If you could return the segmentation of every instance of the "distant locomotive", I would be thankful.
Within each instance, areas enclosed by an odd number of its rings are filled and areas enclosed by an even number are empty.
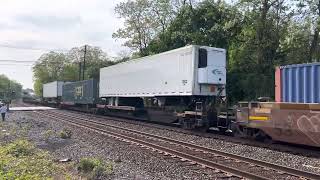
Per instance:
[[[46,103],[55,103],[59,107],[103,114],[137,118],[143,120],[177,124],[186,129],[192,129],[199,128],[206,129],[210,128],[225,132],[232,132],[236,135],[262,140],[274,140],[320,147],[318,140],[320,136],[320,116],[320,104],[277,103],[265,102],[240,102],[237,108],[229,109],[224,103],[226,92],[226,50],[204,46],[191,45],[155,55],[137,59],[100,69],[100,82],[93,79],[75,82],[54,82],[43,85],[43,97]]]

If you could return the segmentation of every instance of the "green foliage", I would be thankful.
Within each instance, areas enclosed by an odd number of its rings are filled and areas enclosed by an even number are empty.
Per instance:
[[[14,81],[9,79],[7,76],[3,75],[0,74],[0,99],[5,99],[3,100],[10,101],[8,100],[13,99],[21,97],[22,87],[22,85]]]
[[[62,75],[65,70],[66,64],[67,66],[70,62],[63,53],[50,52],[45,54],[41,56],[33,67],[33,72],[35,83],[34,81],[34,85],[35,93],[39,96],[43,95],[42,94],[42,84],[58,80],[63,80],[63,79]]]
[[[48,130],[44,132],[43,137],[44,135],[44,140],[47,142],[49,142],[49,139],[55,134],[54,131],[50,130]]]
[[[239,101],[244,101],[257,100],[257,98],[262,97],[274,97],[274,78],[273,74],[269,76],[261,74],[251,73],[228,73],[227,76],[228,77],[227,82],[227,94],[229,99],[228,100],[232,103]]]
[[[165,32],[158,35],[150,44],[147,49],[149,54],[153,54],[177,48],[182,47],[188,44],[193,44],[206,45],[216,47],[226,48],[232,39],[237,33],[240,30],[242,22],[242,16],[239,11],[229,5],[223,3],[217,4],[210,1],[204,1],[197,6],[198,7],[192,9],[188,6],[184,6],[183,8]]]
[[[6,149],[6,154],[11,155],[18,158],[19,157],[23,156],[27,156],[32,155],[33,152],[35,148],[34,148],[32,144],[27,141],[23,140],[20,140],[8,145]]]
[[[84,46],[82,47],[77,47],[73,48],[67,53],[62,53],[52,52],[44,54],[39,58],[37,62],[33,68],[34,76],[34,88],[35,92],[38,96],[42,96],[42,88],[43,84],[54,81],[75,81],[79,80],[79,62],[83,63],[84,51]],[[85,74],[84,79],[96,78],[97,80],[99,77],[99,69],[106,66],[114,64],[108,59],[106,54],[98,47],[87,46],[86,60],[85,67]]]
[[[203,0],[196,4],[185,4],[181,6],[165,30],[155,35],[144,50],[144,54],[155,54],[184,46],[190,44],[195,44],[223,48],[227,49],[228,55],[227,74],[227,94],[231,103],[241,100],[253,100],[260,96],[274,97],[274,69],[276,65],[283,65],[287,64],[308,62],[308,58],[304,57],[310,50],[311,38],[312,34],[309,27],[315,24],[311,21],[295,21],[297,9],[292,6],[294,1],[274,0],[268,0],[264,1],[254,0],[244,0],[236,2],[232,5],[222,1]]]
[[[72,134],[72,131],[69,129],[64,128],[59,134],[60,138],[64,139],[68,139],[71,138]]]
[[[124,45],[138,51],[141,56],[147,55],[145,51],[150,41],[160,32],[164,32],[169,24],[173,17],[173,7],[169,0],[142,0],[132,1],[130,0],[126,2],[121,2],[116,6],[115,11],[119,16],[119,17],[124,19],[125,23],[124,27],[119,29],[113,34],[113,38],[117,38],[126,39]]]
[[[102,161],[98,159],[92,158],[85,158],[81,159],[78,165],[78,171],[85,174],[89,179],[98,179],[104,176],[109,175],[113,173],[113,165],[110,163],[106,164]]]
[[[35,149],[33,145],[29,142],[25,140],[18,140],[14,142],[0,147],[0,179],[43,179],[51,179],[52,177],[61,173],[61,169],[58,168],[51,159],[49,155],[45,152]]]

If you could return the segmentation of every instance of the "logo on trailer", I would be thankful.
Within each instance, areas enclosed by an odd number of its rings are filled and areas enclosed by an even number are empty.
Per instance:
[[[75,96],[78,97],[82,97],[83,95],[83,87],[81,86],[79,86],[75,88]]]
[[[215,75],[223,75],[223,72],[222,71],[218,69],[214,69],[213,71],[212,69],[212,73]]]
[[[189,82],[186,80],[182,80],[182,84],[185,85]]]

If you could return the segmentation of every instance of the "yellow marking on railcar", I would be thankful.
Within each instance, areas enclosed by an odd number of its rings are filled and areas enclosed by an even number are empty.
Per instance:
[[[249,116],[249,120],[261,120],[262,121],[269,120],[269,117],[263,116]]]

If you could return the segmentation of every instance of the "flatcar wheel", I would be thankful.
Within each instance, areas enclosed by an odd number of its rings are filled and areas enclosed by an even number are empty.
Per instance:
[[[186,119],[182,119],[181,122],[181,128],[188,130],[194,129],[194,123],[188,118],[184,118]]]
[[[242,127],[236,124],[232,124],[231,127],[232,133],[233,131],[233,136],[239,138],[246,138],[247,136],[248,135],[244,132]]]
[[[263,142],[267,144],[273,144],[274,142],[271,137],[267,136],[264,140]]]
[[[270,137],[265,133],[261,130],[257,130],[257,131],[254,135],[254,139],[258,141],[263,142],[267,144],[272,144],[273,142],[272,138]]]
[[[273,139],[264,132],[262,131],[260,131],[261,136],[263,137],[262,142],[266,143],[267,144],[273,144],[274,143]]]
[[[206,133],[209,129],[210,128],[208,124],[206,124],[201,127],[197,128],[197,131],[201,132]]]

